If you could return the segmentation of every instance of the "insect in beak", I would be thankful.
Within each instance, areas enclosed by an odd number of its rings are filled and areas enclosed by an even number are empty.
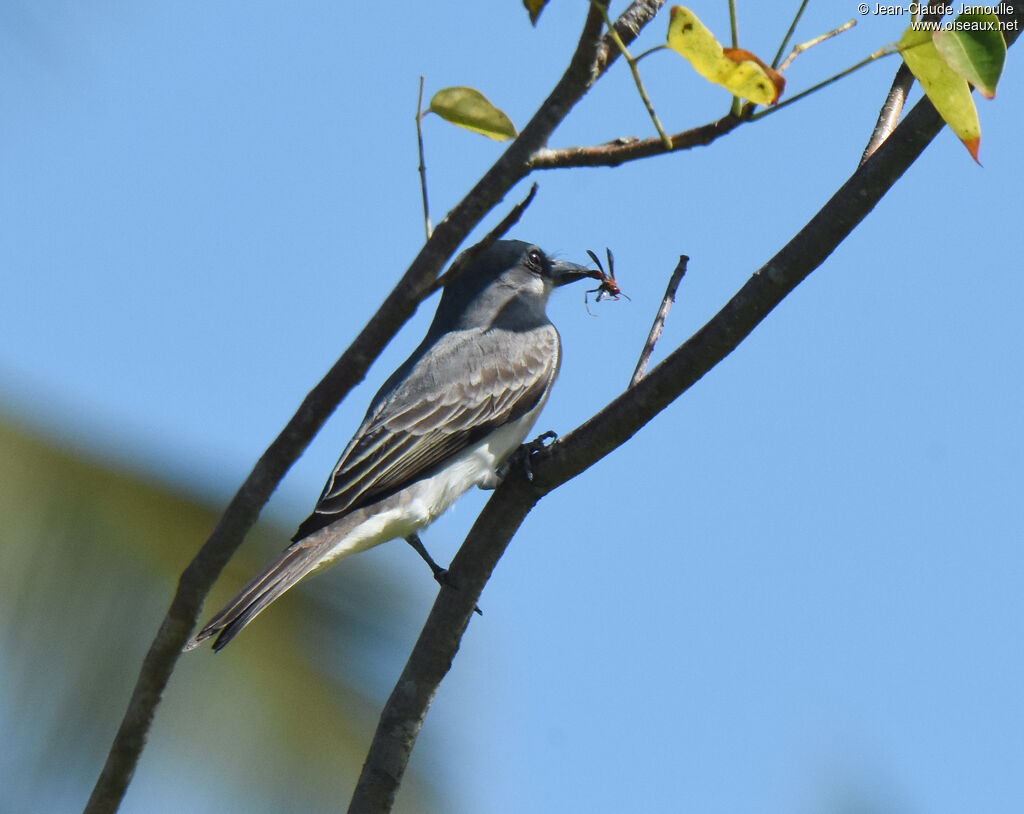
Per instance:
[[[601,283],[597,288],[586,291],[584,298],[586,311],[592,316],[597,316],[589,310],[589,294],[596,293],[595,303],[606,299],[617,300],[621,297],[625,297],[628,301],[632,301],[625,293],[620,290],[614,275],[614,259],[611,250],[606,248],[608,268],[607,274],[597,255],[588,248],[587,253],[598,268],[601,277],[595,275],[595,279],[600,279]]]

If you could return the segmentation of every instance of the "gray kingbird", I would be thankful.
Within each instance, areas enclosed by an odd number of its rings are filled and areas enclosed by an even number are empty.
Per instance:
[[[337,463],[311,515],[299,527],[290,546],[219,611],[185,646],[188,651],[214,635],[213,650],[220,650],[272,602],[309,573],[347,556],[400,536],[417,545],[417,532],[431,523],[470,487],[494,488],[500,480],[498,470],[525,439],[546,402],[560,366],[560,336],[546,314],[547,299],[554,288],[586,277],[601,278],[599,273],[571,263],[551,259],[536,246],[520,241],[504,240],[496,242],[445,288],[427,335],[409,358],[390,376],[373,399],[363,421]]]

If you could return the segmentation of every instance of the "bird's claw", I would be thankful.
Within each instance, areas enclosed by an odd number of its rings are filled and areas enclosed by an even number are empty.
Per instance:
[[[448,569],[441,568],[433,574],[435,579],[442,587],[450,588],[454,590],[459,590],[458,586],[450,578]],[[474,612],[479,615],[483,615],[481,610],[478,605],[474,605]]]
[[[532,441],[523,444],[516,451],[512,457],[521,461],[528,481],[532,482],[534,477],[530,461],[532,455],[548,446],[547,441],[553,442],[558,439],[558,433],[549,430],[543,433]]]

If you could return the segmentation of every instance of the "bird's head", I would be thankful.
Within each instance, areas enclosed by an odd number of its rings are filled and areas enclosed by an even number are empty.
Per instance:
[[[524,328],[547,321],[545,310],[548,297],[555,288],[586,278],[601,279],[600,273],[577,264],[551,258],[536,245],[516,240],[502,240],[496,242],[445,288],[433,326],[445,330],[488,326],[508,323],[507,327]]]

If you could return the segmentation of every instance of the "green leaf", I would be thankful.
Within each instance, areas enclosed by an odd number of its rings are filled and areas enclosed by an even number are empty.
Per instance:
[[[1005,61],[1006,45],[999,28],[997,16],[991,12],[971,13],[960,14],[953,23],[953,29],[937,32],[933,38],[934,44],[940,55],[953,70],[973,85],[987,98],[992,98]]]
[[[524,7],[528,10],[531,24],[536,25],[538,19],[543,8],[547,4],[548,0],[523,0]]]
[[[433,97],[427,112],[433,112],[452,124],[479,133],[495,140],[502,141],[515,137],[517,133],[515,127],[506,114],[492,104],[478,90],[460,85],[439,90]]]
[[[940,55],[932,39],[930,32],[914,31],[908,28],[898,43],[905,63],[913,74],[920,82],[925,93],[943,119],[963,143],[976,162],[980,143],[980,125],[969,85],[966,80],[952,69]]]

